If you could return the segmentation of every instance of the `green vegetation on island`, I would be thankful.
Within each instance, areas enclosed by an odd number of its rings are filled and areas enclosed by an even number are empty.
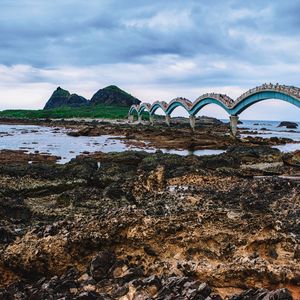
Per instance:
[[[99,90],[94,94],[91,100],[88,100],[83,97],[76,94],[71,94],[70,92],[59,87],[54,91],[49,99],[46,103],[44,109],[36,110],[28,110],[20,109],[0,111],[0,117],[15,118],[27,118],[31,119],[40,118],[95,118],[122,119],[127,117],[130,106],[134,104],[139,104],[141,101],[114,85],[112,85]],[[148,114],[145,114],[144,118],[148,118]]]
[[[31,119],[38,118],[96,118],[119,119],[127,118],[129,107],[123,106],[113,105],[99,104],[92,106],[82,106],[77,108],[69,107],[65,106],[52,109],[42,110],[8,110],[0,111],[0,117],[17,118],[27,118]]]

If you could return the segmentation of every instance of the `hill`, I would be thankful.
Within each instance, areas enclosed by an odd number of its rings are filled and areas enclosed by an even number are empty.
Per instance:
[[[54,91],[50,98],[45,105],[44,109],[48,110],[66,106],[75,108],[84,106],[93,105],[93,106],[98,105],[121,106],[126,106],[128,107],[134,104],[139,104],[141,101],[126,92],[118,87],[113,85],[111,85],[99,90],[98,92],[94,94],[91,100],[89,101],[83,97],[76,94],[70,94],[69,91],[63,89],[59,87]]]
[[[59,87],[53,92],[53,93],[50,98],[47,102],[44,108],[45,109],[52,109],[65,106],[72,107],[77,107],[84,106],[88,105],[88,100],[87,100],[83,97],[76,94],[70,94],[69,91],[63,89]]]
[[[114,105],[126,106],[130,106],[134,104],[139,104],[141,101],[126,92],[118,87],[113,85],[109,86],[99,90],[92,98],[90,102],[93,105],[101,104]]]

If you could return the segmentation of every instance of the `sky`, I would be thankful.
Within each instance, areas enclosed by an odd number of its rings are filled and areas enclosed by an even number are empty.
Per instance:
[[[0,110],[11,108],[24,108],[33,109],[42,108],[57,86],[61,87],[90,99],[97,90],[111,84],[117,85],[141,100],[150,103],[160,99],[167,102],[179,96],[194,100],[202,94],[208,92],[225,93],[234,99],[249,89],[266,82],[300,86],[300,0],[254,0],[250,1],[238,0],[163,0],[91,0],[87,1],[69,0],[0,0]],[[300,120],[300,111],[290,104],[276,100],[258,103],[247,110],[240,116],[245,119],[282,120]],[[220,108],[214,105],[210,105],[198,113],[221,118],[227,117],[226,113]],[[177,115],[184,113],[178,109]]]

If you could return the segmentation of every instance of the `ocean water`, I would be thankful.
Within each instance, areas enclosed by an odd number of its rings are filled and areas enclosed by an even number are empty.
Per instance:
[[[289,143],[282,145],[276,146],[280,151],[285,152],[290,152],[300,150],[300,127],[300,122],[293,122],[298,124],[298,129],[288,129],[285,127],[278,127],[281,121],[275,121],[253,120],[241,120],[243,124],[238,125],[239,130],[242,137],[251,136],[259,136],[265,138],[275,137],[282,138],[288,138],[293,140],[299,143]],[[244,130],[255,131],[255,134],[244,133],[243,134]]]
[[[277,137],[290,138],[300,143],[300,122],[293,122],[298,124],[298,128],[296,129],[288,129],[284,127],[278,127],[280,123],[280,121],[274,121],[252,120],[240,120],[244,123],[238,125],[241,131],[240,131],[242,135],[242,128],[246,128],[248,130],[256,131],[256,133],[260,135],[259,136],[267,138],[272,137]],[[250,134],[244,134],[247,135],[252,135]]]
[[[105,135],[94,137],[89,137],[83,136],[77,137],[67,136],[67,129],[28,125],[0,125],[0,150],[6,149],[9,150],[23,150],[30,153],[33,153],[37,151],[40,153],[50,154],[61,157],[59,161],[61,164],[67,162],[78,155],[83,152],[94,152],[99,151],[107,153],[108,152],[120,152],[128,150],[144,150],[148,152],[154,152],[159,150],[155,148],[145,148],[134,146],[129,146],[115,136]],[[194,152],[195,155],[204,155],[219,154],[225,151],[222,150],[218,150],[199,150]],[[172,150],[160,149],[162,151],[166,153],[185,155],[191,154],[191,152],[184,150]]]
[[[0,125],[0,150],[6,149],[11,150],[23,150],[32,153],[36,152],[50,154],[61,157],[59,163],[64,163],[69,161],[78,155],[83,152],[94,152],[99,151],[106,152],[120,152],[128,150],[144,150],[148,152],[154,152],[159,150],[155,148],[131,146],[126,145],[123,140],[114,136],[106,135],[95,137],[87,137],[83,136],[77,137],[67,136],[67,129],[29,125]],[[296,144],[288,144],[275,147],[285,152],[300,150],[300,129],[292,132],[284,128],[278,128],[279,121],[242,121],[244,123],[239,125],[241,136],[254,135],[255,134],[244,134],[242,128],[249,130],[256,131],[261,137],[269,137],[274,136],[291,138],[299,142]],[[160,149],[165,153],[184,155],[194,154],[199,156],[217,154],[224,152],[223,150],[214,149],[204,150],[198,150],[193,152],[185,150],[178,150],[174,149],[170,150]],[[260,130],[265,127],[268,130]]]

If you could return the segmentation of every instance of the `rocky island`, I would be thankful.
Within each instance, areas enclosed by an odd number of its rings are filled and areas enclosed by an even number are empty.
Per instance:
[[[59,87],[55,90],[47,102],[44,108],[45,110],[57,108],[62,107],[69,107],[73,108],[92,105],[104,104],[108,105],[129,106],[139,104],[141,101],[116,86],[112,85],[99,90],[92,96],[91,100],[88,100],[83,97],[76,94],[70,94],[70,92]]]

